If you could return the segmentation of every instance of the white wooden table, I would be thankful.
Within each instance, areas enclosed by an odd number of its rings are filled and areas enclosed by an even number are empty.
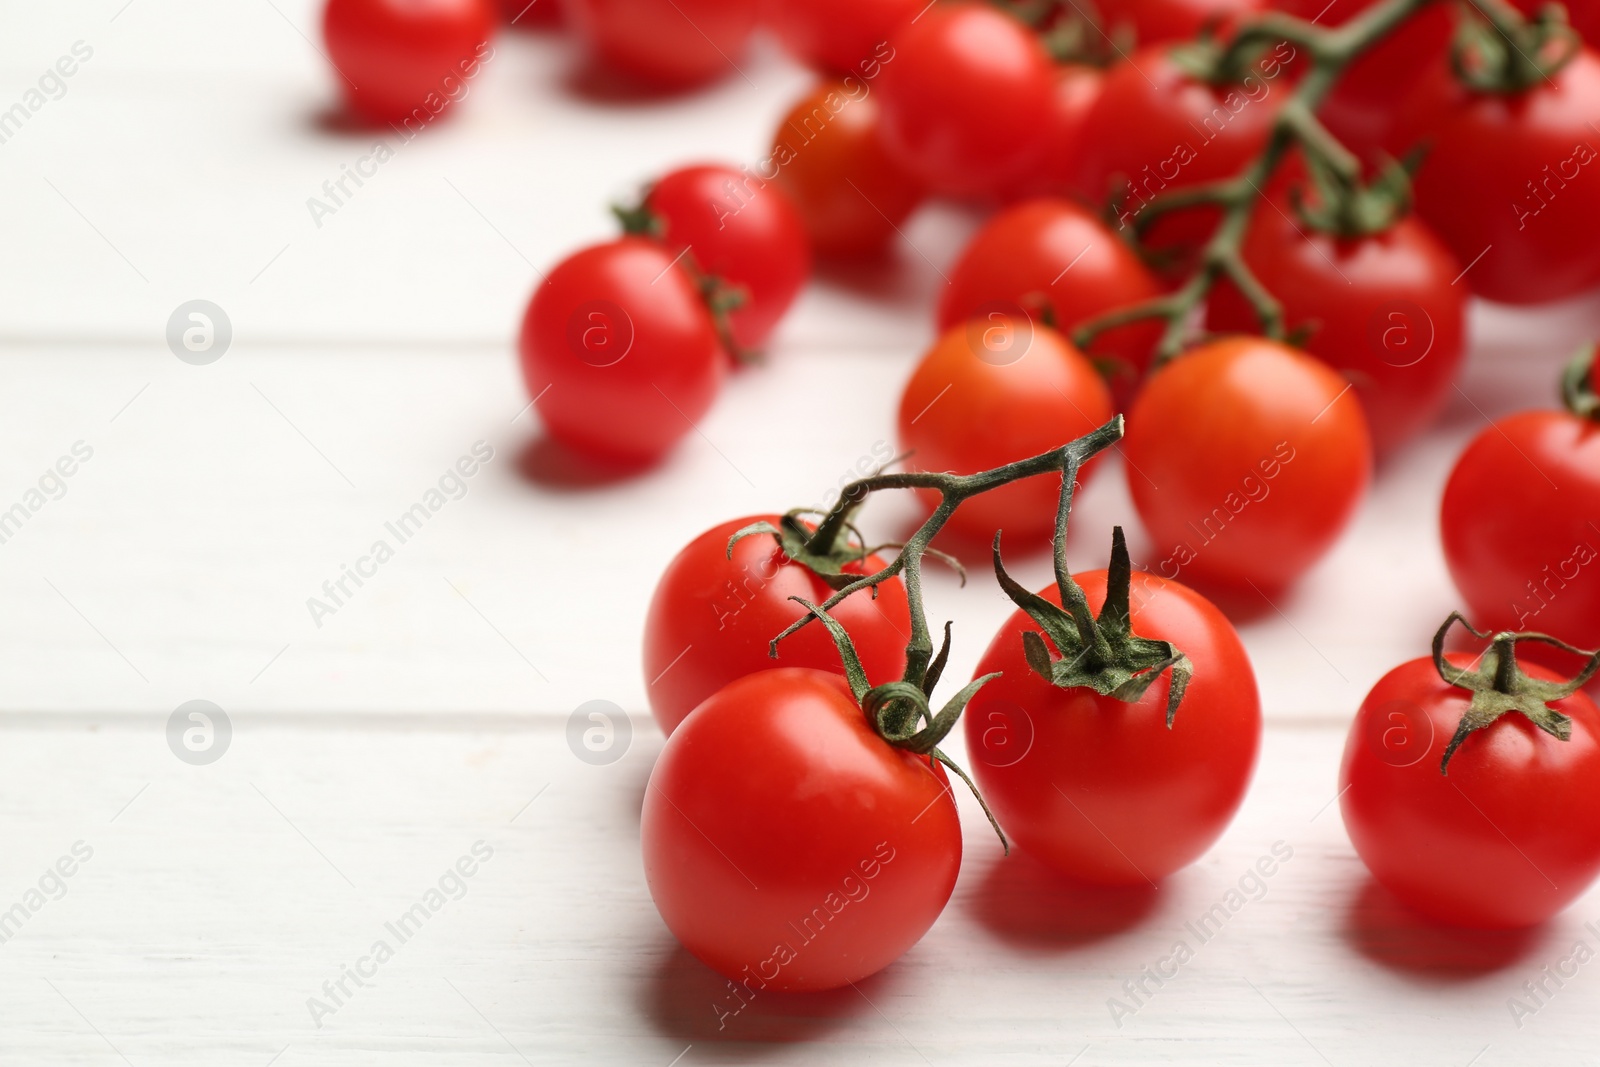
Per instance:
[[[1369,685],[1392,663],[1418,652],[1454,597],[1437,551],[1433,512],[1450,458],[1488,416],[1547,400],[1555,367],[1600,321],[1595,301],[1519,315],[1480,307],[1464,390],[1435,434],[1385,471],[1351,536],[1293,597],[1242,628],[1261,676],[1268,726],[1257,782],[1235,825],[1205,861],[1143,896],[1084,894],[1049,882],[1023,858],[1002,862],[975,806],[966,802],[967,862],[949,910],[921,945],[859,990],[812,998],[762,997],[718,1031],[722,981],[678,950],[649,903],[637,855],[638,800],[661,740],[646,712],[636,653],[646,596],[670,553],[711,522],[818,500],[891,432],[897,387],[931,330],[928,304],[972,220],[946,208],[919,215],[892,276],[823,279],[804,296],[764,369],[736,377],[709,418],[660,471],[626,483],[587,483],[552,465],[527,409],[510,344],[537,267],[611,231],[604,205],[650,175],[692,158],[751,160],[807,75],[763,49],[726,85],[673,101],[622,104],[574,91],[572,59],[556,41],[504,38],[459,115],[405,146],[319,227],[305,204],[373,142],[333,126],[313,0],[93,0],[49,5],[9,2],[0,41],[0,114],[19,101],[27,112],[0,141],[0,191],[8,208],[0,264],[0,514],[28,497],[60,456],[93,451],[0,545],[0,1064],[786,1064],[1419,1063],[1591,1062],[1600,965],[1583,968],[1518,1027],[1506,1003],[1584,942],[1600,949],[1600,895],[1529,935],[1476,937],[1418,928],[1364,877],[1331,805],[1344,724]],[[480,440],[495,458],[320,627],[305,604]],[[1123,990],[1278,841],[1294,856],[1172,980],[1136,1004]],[[933,614],[958,618],[953,676],[969,669],[1009,605],[982,576],[963,590],[941,575],[929,583]],[[568,714],[594,698],[628,709],[633,740],[617,763],[588,766],[565,743]],[[222,307],[234,333],[224,357],[204,367],[178,361],[164,339],[173,310],[198,298]],[[1084,492],[1072,553],[1085,566],[1102,557],[1112,523],[1134,521],[1118,474],[1110,468]],[[167,746],[168,717],[196,698],[224,709],[232,740],[216,762],[191,766]],[[403,944],[387,928],[443,880],[443,905]],[[818,443],[799,451],[771,430],[779,418],[808,419]],[[828,408],[816,383],[826,374],[861,387]],[[79,42],[73,77],[27,94]],[[868,521],[894,530],[911,512],[886,501]],[[382,938],[394,957],[361,963]],[[1016,568],[1042,582],[1045,560]],[[1114,1020],[1111,997],[1138,1010]]]

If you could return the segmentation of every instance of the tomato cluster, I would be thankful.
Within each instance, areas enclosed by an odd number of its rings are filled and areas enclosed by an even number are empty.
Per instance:
[[[1600,5],[1489,2],[1466,12],[1421,0],[1106,0],[1097,21],[1079,4],[935,0],[498,0],[501,20],[570,33],[593,71],[657,94],[743,77],[752,37],[762,25],[819,78],[779,119],[757,164],[680,166],[618,211],[621,235],[575,252],[541,274],[521,322],[520,366],[546,435],[585,458],[639,468],[666,454],[709,411],[729,370],[769,344],[820,259],[888,272],[921,205],[941,197],[985,216],[943,277],[926,348],[898,396],[901,471],[869,473],[828,510],[753,515],[712,525],[670,560],[648,607],[642,662],[652,711],[667,740],[644,798],[641,837],[649,889],[667,926],[692,953],[745,989],[819,990],[854,982],[892,963],[930,929],[951,896],[962,856],[961,828],[942,742],[963,715],[975,786],[995,827],[1063,877],[1118,887],[1158,882],[1203,855],[1243,801],[1259,749],[1261,710],[1250,658],[1219,603],[1274,599],[1322,561],[1358,512],[1377,465],[1424,432],[1447,403],[1467,352],[1470,297],[1525,306],[1600,290],[1600,59],[1583,40],[1600,29]],[[1453,615],[1428,656],[1402,664],[1376,684],[1351,725],[1341,773],[1341,804],[1352,843],[1375,877],[1406,904],[1444,923],[1505,927],[1541,922],[1600,876],[1600,713],[1583,689],[1599,667],[1600,562],[1600,399],[1592,350],[1575,359],[1561,383],[1565,407],[1502,418],[1468,445],[1443,489],[1442,554],[1485,644],[1476,657],[1446,646]],[[367,122],[424,126],[461,100],[492,54],[490,0],[326,0],[325,37],[350,113]],[[998,583],[1016,605],[967,685],[938,713],[928,704],[947,660],[926,625],[918,567],[936,534],[950,553],[990,550]],[[1061,544],[1077,487],[1117,463],[1144,533],[1138,570],[1118,528],[1108,569],[1071,575],[1058,552],[1054,585],[1032,592],[1008,577],[999,551]],[[913,489],[928,517],[906,544],[873,550],[855,524],[867,494]]]

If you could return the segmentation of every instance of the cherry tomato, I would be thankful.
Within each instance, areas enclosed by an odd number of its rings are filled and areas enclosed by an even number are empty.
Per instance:
[[[496,0],[503,21],[515,28],[529,30],[544,30],[560,26],[564,20],[561,8],[561,0]]]
[[[745,290],[746,300],[730,314],[733,335],[740,348],[755,349],[764,344],[801,289],[810,271],[810,255],[800,214],[783,190],[735,168],[716,165],[683,167],[662,177],[649,191],[643,206],[662,223],[661,239],[675,256],[687,248],[699,270]]]
[[[1098,68],[1075,64],[1061,64],[1056,68],[1054,103],[1048,127],[1045,132],[1043,154],[1034,164],[1000,188],[999,197],[1006,202],[1019,201],[1040,196],[1064,196],[1071,193],[1074,169],[1081,146],[1082,128],[1089,112],[1098,99],[1104,79]]]
[[[911,452],[910,464],[919,470],[976,473],[1047,451],[1102,426],[1114,413],[1109,391],[1092,364],[1062,335],[1019,314],[1000,311],[947,329],[916,367],[901,397],[898,418],[900,444]],[[998,528],[1026,540],[1048,535],[1054,528],[1061,483],[1059,475],[1041,475],[1014,482],[965,501],[950,518],[947,528],[986,546]],[[1095,466],[1091,462],[1079,475],[1085,481]],[[924,499],[936,505],[937,494],[927,493]]]
[[[822,82],[793,108],[775,131],[771,162],[776,184],[786,192],[798,210],[815,254],[826,257],[864,257],[882,251],[924,196],[923,187],[889,156],[880,139],[881,113],[878,98],[855,79]]]
[[[1063,199],[1037,199],[998,212],[974,236],[952,270],[938,308],[938,326],[942,331],[970,318],[1017,306],[1034,314],[1041,300],[1047,304],[1057,324],[1067,332],[1083,321],[1111,309],[1160,296],[1161,284],[1135,253],[1087,209]],[[1105,332],[1095,342],[1094,349],[1124,360],[1141,371],[1162,332],[1159,325],[1141,323]]]
[[[1130,413],[1123,448],[1129,491],[1161,558],[1152,569],[1164,577],[1241,588],[1253,584],[1266,595],[1286,587],[1327,552],[1352,517],[1369,483],[1373,449],[1364,416],[1343,378],[1321,362],[1293,348],[1260,338],[1238,337],[1212,342],[1181,356],[1151,376]]]
[[[694,282],[658,243],[642,238],[628,237],[582,250],[560,263],[534,292],[521,327],[520,352],[524,379],[546,428],[553,437],[581,453],[606,460],[636,462],[657,457],[690,430],[713,401],[728,363],[714,325]]]
[[[664,733],[670,734],[699,703],[738,677],[778,667],[805,667],[844,674],[836,647],[823,626],[811,625],[784,640],[777,660],[768,656],[768,642],[807,612],[791,596],[822,604],[834,591],[808,568],[789,559],[769,534],[746,536],[729,551],[728,542],[736,532],[762,520],[777,525],[779,516],[762,514],[724,523],[699,535],[674,557],[659,581],[649,607],[644,636],[644,670],[653,712]],[[868,678],[876,685],[900,677],[905,667],[904,646],[912,633],[906,594],[900,579],[892,577],[871,591],[854,593],[829,611],[850,633]],[[873,574],[886,564],[872,554],[863,563],[845,569],[852,574]]]
[[[488,42],[494,28],[494,13],[487,0],[329,0],[323,12],[323,34],[329,56],[338,73],[346,101],[353,112],[370,123],[385,124],[410,120],[425,125],[466,94],[469,81],[479,73],[483,59],[493,52]]]
[[[1264,6],[1261,0],[1106,0],[1102,7],[1106,23],[1113,28],[1122,25],[1132,26],[1136,40],[1142,46],[1194,38],[1208,28],[1217,29],[1257,12]]]
[[[566,17],[592,54],[605,64],[644,83],[666,89],[682,89],[739,73],[738,65],[758,20],[759,0],[564,0]]]
[[[1568,63],[1541,85],[1513,96],[1473,93],[1455,84],[1448,72],[1438,72],[1417,88],[1396,137],[1407,143],[1419,138],[1431,144],[1415,182],[1417,211],[1439,234],[1466,268],[1464,282],[1485,299],[1514,304],[1538,304],[1564,299],[1600,284],[1600,242],[1593,239],[1593,220],[1600,212],[1600,141],[1591,125],[1600,110],[1600,58],[1585,47]]]
[[[1351,379],[1363,406],[1377,452],[1386,454],[1430,424],[1442,410],[1456,380],[1465,346],[1467,299],[1466,287],[1453,285],[1461,266],[1427,226],[1415,218],[1403,218],[1384,233],[1349,240],[1310,230],[1292,218],[1289,204],[1269,202],[1256,212],[1242,250],[1246,262],[1284,307],[1288,332],[1312,328],[1304,348]],[[1233,285],[1224,281],[1212,292],[1207,317],[1208,327],[1217,332],[1258,330],[1255,311]]]
[[[1441,514],[1442,543],[1450,572],[1476,623],[1489,629],[1549,633],[1581,648],[1600,648],[1600,424],[1563,411],[1528,411],[1500,419],[1472,440],[1454,467],[1445,486]]]
[[[987,4],[962,0],[930,6],[919,18],[903,27],[891,40],[895,58],[884,64],[880,84],[885,146],[909,170],[937,192],[965,196],[992,193],[1017,176],[1041,155],[1053,108],[1054,76],[1052,63],[1041,42],[1021,22]]]
[[[1548,919],[1583,893],[1600,873],[1600,806],[1594,803],[1595,783],[1600,780],[1597,710],[1582,692],[1550,705],[1572,719],[1572,739],[1563,742],[1539,730],[1520,714],[1510,712],[1464,740],[1441,775],[1441,757],[1469,703],[1470,692],[1443,682],[1430,658],[1419,658],[1398,666],[1382,678],[1362,703],[1347,739],[1340,776],[1342,814],[1353,846],[1377,880],[1406,905],[1438,921],[1472,927],[1495,928],[1526,926]],[[1559,676],[1536,666],[1526,666],[1527,675],[1555,682]],[[1449,662],[1465,668],[1472,658],[1451,652]]]
[[[1119,885],[1154,883],[1198,858],[1218,839],[1240,805],[1252,774],[1261,732],[1259,697],[1250,661],[1233,627],[1214,605],[1185,586],[1135,569],[1130,598],[1133,634],[1172,643],[1190,659],[1194,672],[1169,730],[1166,717],[1171,674],[1156,680],[1138,701],[1125,703],[1087,688],[1060,689],[1038,675],[1025,661],[1021,634],[1040,627],[1020,609],[1003,625],[979,663],[976,674],[1003,673],[980,690],[963,714],[973,773],[991,810],[1018,847],[1062,874],[1093,883]],[[1099,570],[1075,576],[1096,613],[1105,600],[1107,572]],[[1059,606],[1060,592],[1053,585],[1039,594]]]
[[[1284,43],[1257,61],[1255,70],[1238,86],[1214,86],[1195,80],[1176,64],[1165,47],[1143,49],[1107,70],[1100,97],[1084,121],[1073,185],[1094,203],[1117,202],[1119,226],[1133,226],[1156,193],[1234,177],[1262,150],[1280,102],[1290,94],[1285,65],[1295,57],[1293,47]],[[1215,208],[1199,207],[1177,211],[1155,220],[1144,233],[1150,247],[1165,250],[1197,244],[1209,236],[1219,216]]]
[[[653,899],[667,926],[688,950],[712,968],[751,990],[827,990],[857,981],[893,963],[921,938],[943,909],[954,887],[961,856],[960,820],[942,767],[880,739],[838,675],[807,669],[780,669],[744,676],[707,699],[669,738],[651,774],[640,823],[645,872]]]
[[[896,31],[920,13],[927,0],[768,0],[764,14],[767,22],[787,50],[801,61],[826,72],[861,74],[870,79],[877,76],[876,61],[886,62],[894,56],[888,42]]]

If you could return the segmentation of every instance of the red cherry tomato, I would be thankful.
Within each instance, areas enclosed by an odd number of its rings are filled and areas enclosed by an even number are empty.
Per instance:
[[[1089,112],[1098,99],[1103,82],[1102,73],[1097,68],[1074,64],[1061,64],[1056,68],[1054,103],[1049,124],[1045,132],[1043,153],[1035,163],[1000,189],[999,196],[1004,202],[1018,201],[1041,196],[1064,196],[1071,193],[1074,170],[1081,147],[1082,129]]]
[[[729,552],[728,541],[736,532],[762,520],[777,525],[780,517],[766,514],[726,522],[699,535],[674,557],[659,581],[649,607],[644,636],[644,671],[653,712],[664,733],[670,734],[698,704],[738,677],[778,667],[805,667],[844,674],[836,647],[823,626],[811,625],[784,640],[777,660],[768,655],[769,642],[806,612],[791,596],[820,604],[834,592],[809,569],[787,558],[770,535],[760,534],[743,538]],[[895,577],[868,591],[856,592],[829,611],[851,635],[866,674],[875,685],[899,678],[905,667],[904,647],[912,632],[904,584]],[[847,568],[850,573],[873,574],[886,564],[874,554],[861,565]]]
[[[1441,514],[1443,548],[1450,572],[1477,625],[1496,630],[1543,632],[1585,649],[1600,647],[1600,450],[1600,424],[1563,411],[1528,411],[1501,419],[1478,435],[1461,455],[1446,484]]]
[[[1042,297],[1061,329],[1068,331],[1085,320],[1112,309],[1160,296],[1160,283],[1139,257],[1091,212],[1068,200],[1039,198],[998,212],[972,239],[952,270],[937,311],[940,329],[1014,305],[1033,313]],[[1141,323],[1105,332],[1095,342],[1094,349],[1120,358],[1141,371],[1161,334],[1160,325]]]
[[[1137,702],[1125,703],[1086,688],[1060,689],[1036,674],[1023,657],[1022,632],[1040,628],[1020,609],[1002,626],[980,662],[975,674],[1003,673],[981,689],[963,714],[972,770],[988,805],[1018,847],[1066,876],[1099,884],[1137,885],[1156,882],[1198,858],[1218,839],[1240,805],[1252,774],[1261,732],[1259,697],[1250,661],[1232,625],[1210,602],[1183,585],[1135,569],[1130,599],[1133,632],[1140,637],[1171,642],[1189,658],[1195,671],[1169,730],[1166,719],[1170,675],[1157,679]],[[1107,574],[1099,570],[1075,576],[1097,613],[1105,599]],[[1039,594],[1059,606],[1060,593],[1053,585]]]
[[[1164,577],[1242,588],[1251,584],[1267,595],[1288,585],[1326,553],[1351,519],[1369,483],[1373,452],[1364,415],[1341,376],[1305,353],[1265,339],[1238,337],[1212,342],[1179,357],[1150,377],[1129,415],[1123,450],[1130,493],[1161,558],[1152,569]]]
[[[1347,240],[1313,231],[1292,219],[1289,204],[1269,202],[1256,212],[1243,249],[1245,261],[1284,307],[1288,331],[1312,327],[1304,348],[1351,379],[1365,411],[1375,447],[1381,455],[1414,436],[1436,418],[1451,393],[1465,348],[1467,297],[1464,286],[1451,285],[1461,270],[1453,256],[1421,220],[1406,217],[1381,234]],[[1217,332],[1254,331],[1259,328],[1255,312],[1231,283],[1223,282],[1212,292],[1207,315],[1208,327]]]
[[[898,416],[899,440],[915,469],[972,474],[1047,451],[1104,425],[1114,414],[1109,390],[1092,364],[1064,336],[1019,314],[996,311],[992,315],[957,325],[944,332],[915,369],[902,395]],[[1039,475],[1006,485],[965,501],[950,518],[947,528],[986,546],[999,528],[1020,539],[1047,536],[1054,529],[1061,477]],[[1094,466],[1091,462],[1079,475],[1086,481]],[[924,496],[930,505],[938,503],[937,493]]]
[[[1054,76],[1052,63],[1041,42],[1020,21],[986,4],[962,0],[930,6],[919,18],[903,27],[891,41],[896,56],[884,63],[880,83],[885,146],[910,171],[938,192],[963,196],[993,193],[1018,176],[1042,154],[1053,107]]]
[[[795,106],[775,131],[771,162],[776,184],[786,192],[798,210],[814,253],[822,257],[860,258],[881,252],[925,195],[921,185],[887,154],[880,139],[881,113],[877,95],[864,91],[859,80],[825,81]]]
[[[1132,26],[1136,40],[1142,46],[1194,38],[1207,28],[1218,29],[1261,10],[1264,5],[1260,0],[1108,0],[1101,6],[1105,21],[1109,27]]]
[[[1593,221],[1600,212],[1600,141],[1591,124],[1600,112],[1600,58],[1585,47],[1547,82],[1514,96],[1472,93],[1450,81],[1446,71],[1418,86],[1396,138],[1409,142],[1415,137],[1432,144],[1415,180],[1417,212],[1435,229],[1467,269],[1464,282],[1486,299],[1513,304],[1538,304],[1564,299],[1600,284],[1600,241],[1593,240]]]
[[[1144,208],[1157,193],[1233,177],[1261,151],[1277,110],[1290,91],[1285,65],[1294,58],[1294,48],[1284,43],[1258,61],[1247,81],[1237,86],[1212,86],[1196,80],[1179,68],[1164,47],[1143,49],[1107,71],[1100,97],[1085,119],[1073,185],[1096,205],[1114,198],[1119,205],[1119,225],[1134,226]],[[1155,220],[1144,234],[1151,248],[1170,249],[1175,245],[1196,245],[1210,235],[1219,216],[1213,207],[1179,210]]]
[[[1443,682],[1429,657],[1404,663],[1382,678],[1362,703],[1347,739],[1340,776],[1342,814],[1353,845],[1375,878],[1406,905],[1438,921],[1471,927],[1498,928],[1532,925],[1555,915],[1585,891],[1600,872],[1600,806],[1594,803],[1595,782],[1600,780],[1600,748],[1596,707],[1582,692],[1550,705],[1572,718],[1572,737],[1565,743],[1539,730],[1520,714],[1510,713],[1466,738],[1440,774],[1441,757],[1468,705],[1469,692]],[[1559,681],[1555,674],[1527,665],[1527,675]],[[1451,653],[1448,661],[1464,668],[1471,657]]]
[[[645,872],[653,899],[667,926],[690,953],[749,990],[827,990],[861,980],[894,962],[921,938],[941,912],[954,887],[961,856],[960,820],[942,768],[877,737],[840,676],[810,669],[778,669],[745,676],[708,698],[669,738],[650,777],[640,823]]]
[[[758,21],[759,0],[564,0],[566,17],[589,49],[601,62],[644,83],[666,89],[681,89],[737,74],[746,45]]]
[[[493,51],[488,42],[494,28],[494,13],[487,0],[329,0],[323,14],[323,33],[329,57],[337,70],[346,101],[355,113],[369,122],[385,124],[412,120],[425,125],[466,94],[468,82],[479,73],[482,60]]]
[[[631,237],[581,250],[559,264],[533,294],[521,328],[520,353],[525,382],[549,434],[584,455],[633,463],[657,457],[690,430],[714,399],[728,361],[695,283],[657,242]]]
[[[785,192],[730,166],[702,165],[678,169],[657,180],[647,195],[643,206],[662,223],[661,239],[675,256],[687,248],[699,270],[745,290],[747,299],[729,315],[734,337],[740,348],[756,349],[764,344],[803,286],[810,269],[810,255],[801,217]]]
[[[496,0],[503,21],[514,28],[529,30],[542,30],[560,26],[564,21],[560,0]]]
[[[787,50],[803,62],[826,72],[862,74],[870,79],[876,76],[876,61],[886,61],[894,55],[888,44],[895,32],[919,13],[927,0],[768,0],[764,14],[767,22]]]

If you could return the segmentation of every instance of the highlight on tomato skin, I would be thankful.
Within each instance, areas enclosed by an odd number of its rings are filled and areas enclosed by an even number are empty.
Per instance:
[[[714,970],[753,992],[826,990],[854,983],[887,967],[911,949],[937,920],[953,890],[963,851],[959,818],[943,767],[879,738],[839,675],[801,668],[779,668],[739,678],[706,700],[683,721],[664,746],[646,789],[640,829],[648,888],[665,924],[684,947]]]

